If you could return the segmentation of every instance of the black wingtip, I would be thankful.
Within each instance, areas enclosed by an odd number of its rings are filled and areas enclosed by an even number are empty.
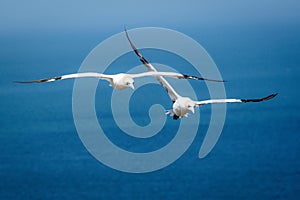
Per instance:
[[[128,40],[130,40],[129,37],[128,32],[126,26],[124,26],[124,31]]]
[[[150,63],[142,56],[142,55],[132,42],[129,37],[127,30],[125,28],[125,33],[127,38],[129,42],[131,47],[135,53],[140,59],[141,62],[146,65]]]
[[[206,81],[219,82],[226,82],[223,80],[219,80],[211,79],[203,78],[195,76],[183,74],[183,78],[187,79],[202,80]]]
[[[277,93],[273,93],[275,94],[272,94],[268,96],[258,99],[241,99],[241,101],[246,103],[247,102],[259,102],[269,100],[273,98],[279,94]]]
[[[218,82],[228,82],[224,80],[222,80],[208,79],[204,78],[205,81]]]
[[[35,83],[50,82],[60,80],[63,78],[60,76],[59,77],[49,78],[37,80],[25,81],[12,81],[15,83],[24,84]]]
[[[39,83],[43,82],[47,82],[47,80],[43,79],[42,80],[38,80],[26,81],[13,81],[14,83],[23,84]]]

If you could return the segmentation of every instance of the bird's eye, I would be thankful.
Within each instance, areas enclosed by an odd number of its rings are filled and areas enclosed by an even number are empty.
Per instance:
[[[127,82],[126,81],[126,85],[129,85],[131,83]]]
[[[188,105],[188,108],[191,108],[191,105]]]

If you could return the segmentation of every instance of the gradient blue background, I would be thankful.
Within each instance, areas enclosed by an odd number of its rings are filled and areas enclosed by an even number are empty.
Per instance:
[[[181,199],[299,199],[300,179],[299,91],[300,59],[300,1],[273,1],[269,0],[255,1],[164,1],[128,1],[124,2],[112,1],[107,2],[95,1],[15,1],[1,0],[0,5],[0,68],[1,72],[0,89],[0,199],[7,199],[139,199],[156,199],[160,198]],[[209,122],[210,107],[201,109],[201,125],[195,141],[186,153],[178,160],[167,168],[147,174],[129,174],[116,171],[101,164],[88,153],[77,135],[72,116],[72,80],[50,84],[36,85],[16,85],[12,81],[49,77],[77,71],[82,61],[95,46],[113,34],[123,31],[124,24],[129,28],[152,26],[170,28],[182,32],[198,41],[213,58],[224,78],[231,81],[225,84],[228,97],[256,97],[279,91],[278,97],[269,102],[258,104],[229,105],[224,129],[219,141],[211,153],[203,160],[198,159],[197,154]],[[178,60],[162,53],[145,51],[145,55],[149,60],[179,67]],[[126,59],[119,61],[128,67],[139,65],[139,60],[132,54]],[[121,143],[118,129],[112,130],[112,139]],[[140,116],[134,119],[141,124],[146,124],[150,120],[146,117]],[[167,141],[172,139],[172,128],[170,133],[159,137]],[[104,94],[108,94],[112,89],[103,83]],[[129,141],[123,141],[125,147],[136,149]],[[166,107],[172,105],[167,103],[167,96],[163,96]],[[143,90],[135,96],[142,98]],[[208,98],[207,92],[202,98]],[[107,115],[108,123],[112,119]],[[151,149],[148,144],[146,150]],[[101,98],[101,93],[97,94]]]

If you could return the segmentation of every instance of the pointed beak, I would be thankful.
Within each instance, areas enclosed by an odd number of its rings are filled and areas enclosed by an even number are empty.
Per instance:
[[[134,90],[135,89],[133,84],[130,84],[130,88],[132,88]]]
[[[189,109],[193,114],[195,112],[194,107],[192,107]]]

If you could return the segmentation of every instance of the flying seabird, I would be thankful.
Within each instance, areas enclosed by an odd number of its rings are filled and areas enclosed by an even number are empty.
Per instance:
[[[24,81],[15,81],[18,83],[32,83],[51,82],[66,79],[75,78],[92,77],[101,79],[106,80],[110,83],[110,86],[117,90],[123,90],[127,88],[131,88],[134,89],[134,78],[138,78],[148,76],[152,76],[157,77],[166,76],[179,79],[184,79],[203,80],[208,81],[223,82],[220,80],[215,80],[203,78],[172,72],[165,72],[149,71],[151,72],[146,72],[135,74],[130,74],[122,73],[110,75],[93,72],[88,72],[69,74],[55,77],[36,80]]]
[[[178,94],[171,85],[167,82],[165,78],[161,76],[156,76],[156,78],[159,82],[167,91],[167,92],[173,103],[173,108],[170,110],[166,111],[166,114],[168,114],[173,117],[173,119],[177,120],[178,118],[187,117],[190,110],[193,114],[194,112],[194,108],[197,107],[208,104],[223,103],[236,103],[259,102],[269,100],[273,98],[278,94],[276,93],[262,98],[254,99],[213,99],[201,101],[197,101],[193,100],[188,97],[183,97]],[[135,53],[140,59],[140,60],[148,70],[153,72],[157,72],[157,71],[153,66],[153,65],[148,62],[135,46],[130,39],[127,30],[125,29],[126,36],[132,48]]]

